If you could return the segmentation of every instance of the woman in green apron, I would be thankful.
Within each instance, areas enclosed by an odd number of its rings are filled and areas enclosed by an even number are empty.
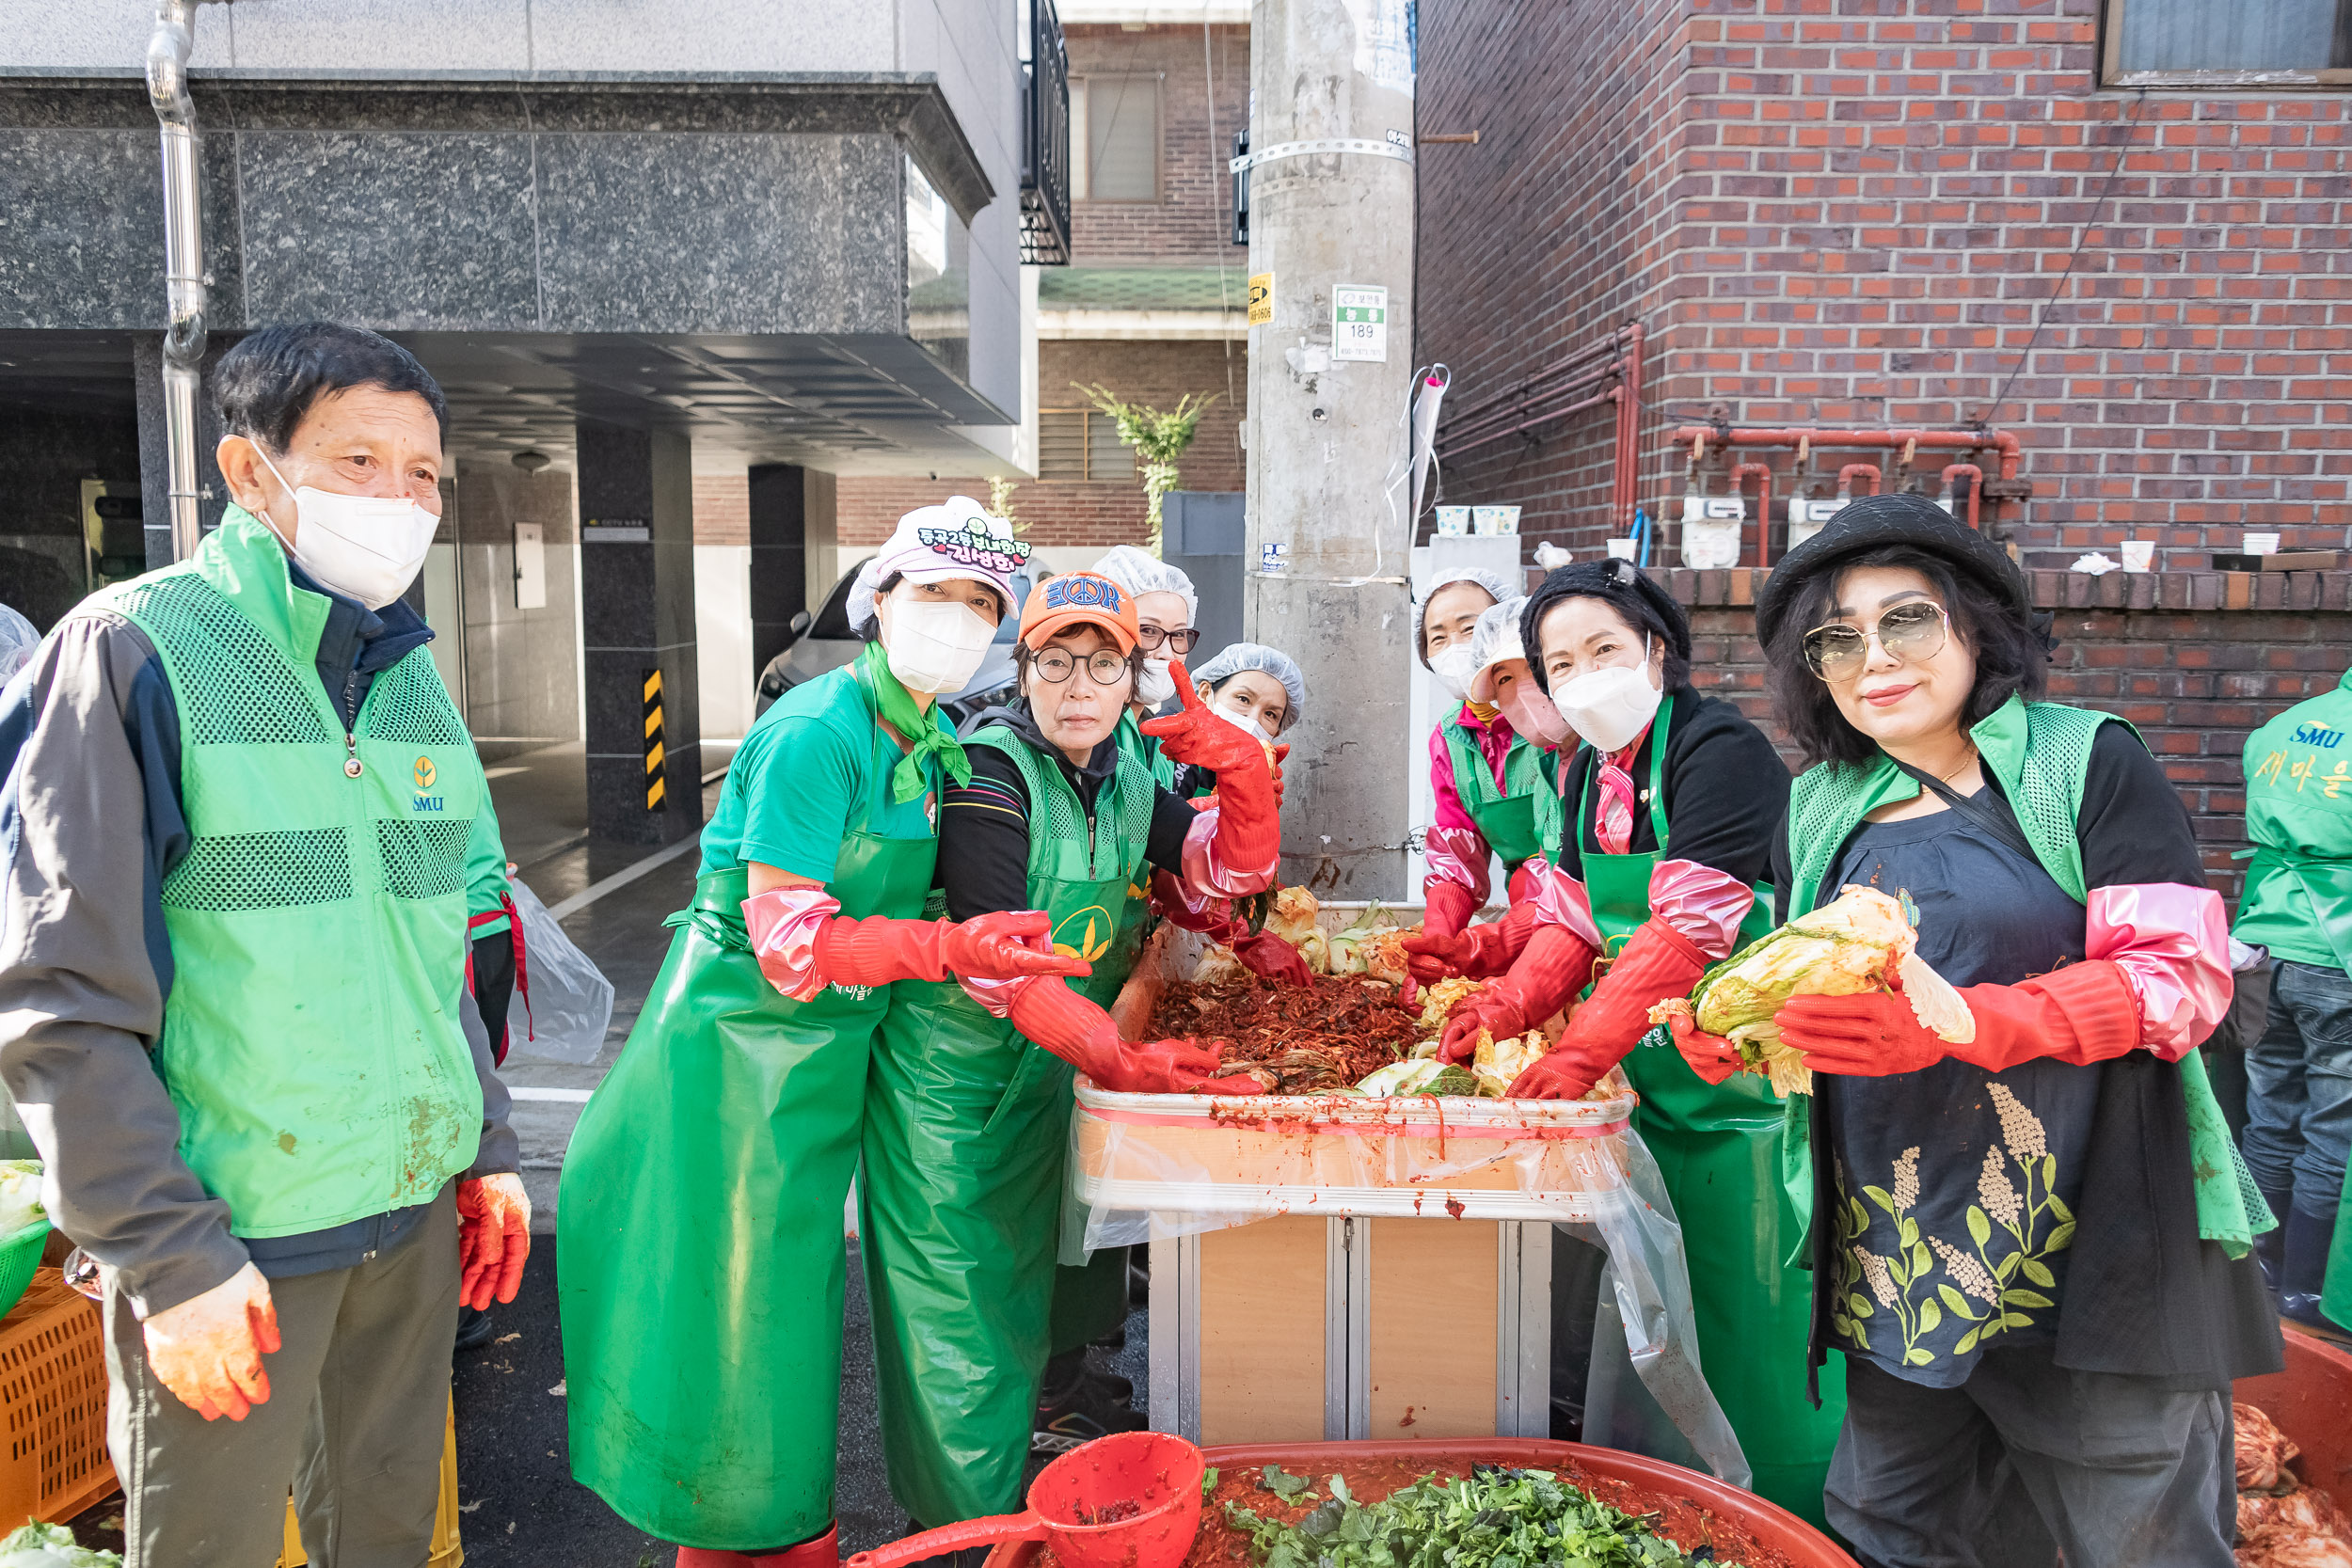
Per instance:
[[[871,1041],[897,981],[1085,974],[1085,962],[1052,952],[1042,912],[995,912],[961,924],[921,918],[935,863],[937,805],[944,780],[968,778],[970,767],[932,700],[968,681],[1011,598],[1011,578],[1028,550],[967,499],[913,513],[876,558],[860,602],[879,635],[857,659],[789,692],[756,722],[735,759],[703,842],[703,871],[660,976],[619,1059],[583,1112],[564,1164],[558,1243],[573,1474],[633,1525],[680,1546],[680,1568],[834,1568],[833,1487],[845,1259],[842,1211],[859,1153]]]
[[[1491,607],[1479,617],[1470,641],[1470,673],[1464,708],[1432,734],[1432,777],[1440,828],[1430,832],[1429,911],[1420,935],[1407,941],[1412,974],[1423,985],[1458,974],[1487,979],[1506,973],[1533,928],[1533,907],[1525,901],[1533,875],[1527,863],[1541,859],[1546,844],[1559,842],[1561,812],[1557,780],[1562,747],[1573,738],[1554,704],[1535,683],[1521,638],[1520,623],[1528,599],[1520,594]],[[1509,870],[1508,911],[1501,921],[1464,929],[1473,896],[1483,900],[1487,849],[1500,856]],[[1472,865],[1479,880],[1476,893],[1449,879]],[[1498,767],[1486,752],[1491,743],[1508,745]],[[1466,812],[1476,845],[1461,837],[1460,820]]]
[[[1905,493],[1862,499],[1777,564],[1756,610],[1776,712],[1805,760],[1774,855],[1773,880],[1790,915],[1860,884],[1900,895],[1915,913],[1919,958],[1960,990],[1971,1037],[1953,1044],[1925,1028],[1900,993],[1793,997],[1776,1016],[1781,1037],[1815,1073],[1812,1095],[1791,1098],[1811,1148],[1816,1362],[1834,1345],[1845,1370],[1846,1419],[1828,1478],[1828,1518],[1865,1564],[1977,1563],[2042,1568],[2230,1568],[2235,1518],[2230,1383],[2280,1367],[2279,1329],[2250,1256],[2249,1191],[2194,1049],[2228,1007],[2232,992],[2224,917],[2180,797],[2129,725],[2108,715],[2040,701],[2049,659],[2022,573],[1997,544]],[[1716,1078],[1735,1064],[1724,1041],[1684,1030],[1678,1042],[1692,1070]]]
[[[1670,1049],[1633,1051],[1656,1002],[1686,994],[1704,969],[1770,925],[1752,889],[1765,878],[1772,832],[1784,811],[1788,776],[1768,738],[1725,701],[1700,697],[1689,683],[1687,620],[1668,594],[1627,563],[1611,561],[1559,568],[1532,595],[1521,624],[1535,678],[1585,745],[1563,770],[1564,825],[1529,900],[1534,928],[1507,974],[1456,1006],[1443,1039],[1447,1053],[1467,1058],[1481,1029],[1502,1039],[1541,1022],[1581,992],[1602,956],[1610,961],[1554,1048],[1510,1088],[1515,1097],[1578,1098],[1620,1059],[1641,1100],[1634,1123],[1658,1163],[1683,1228],[1704,1372],[1750,1462],[1756,1492],[1815,1520],[1840,1411],[1834,1382],[1822,1410],[1808,1403],[1804,1369],[1811,1296],[1806,1274],[1788,1263],[1804,1234],[1779,1180],[1783,1108],[1763,1080],[1746,1076],[1710,1086]]]
[[[1470,689],[1479,671],[1477,631],[1506,599],[1524,603],[1498,575],[1480,571],[1462,571],[1438,577],[1416,610],[1415,650],[1438,687],[1432,700],[1445,705],[1428,743],[1434,816],[1424,834],[1424,936],[1452,937],[1462,933],[1490,895],[1489,857],[1500,855],[1515,883],[1524,863],[1543,849],[1534,826],[1534,800],[1552,777],[1538,748],[1492,703]]]
[[[1076,572],[1053,578],[1031,595],[1022,620],[1019,704],[981,714],[968,741],[972,776],[946,795],[937,879],[945,913],[969,921],[1004,910],[1044,909],[1056,950],[1092,964],[1086,980],[949,981],[897,987],[874,1049],[866,1123],[862,1226],[891,1487],[918,1527],[1016,1510],[1046,1362],[1074,1069],[1104,1088],[1142,1093],[1254,1092],[1249,1080],[1213,1081],[1217,1051],[1183,1040],[1123,1042],[1107,1012],[1140,947],[1144,877],[1156,868],[1219,897],[1247,896],[1272,882],[1279,828],[1263,743],[1204,709],[1184,683],[1184,712],[1146,722],[1169,757],[1219,773],[1218,805],[1203,812],[1156,784],[1114,734],[1141,659],[1130,599],[1109,579]],[[1073,1429],[1064,1447],[1100,1433]]]
[[[1297,721],[1304,705],[1304,676],[1295,662],[1277,648],[1244,641],[1226,647],[1191,675],[1202,705],[1244,733],[1272,745],[1274,790],[1278,808],[1282,795],[1281,767],[1291,749],[1275,740]],[[1245,968],[1278,984],[1311,984],[1311,972],[1296,948],[1264,928],[1253,933],[1232,899],[1189,891],[1179,877],[1156,871],[1148,887],[1152,913],[1231,948]],[[1201,810],[1216,800],[1218,781],[1213,771],[1191,764],[1177,767],[1171,789]]]
[[[1089,571],[1117,584],[1125,594],[1136,615],[1137,642],[1142,655],[1133,689],[1117,735],[1121,748],[1141,759],[1161,785],[1171,785],[1175,764],[1162,755],[1157,742],[1141,732],[1139,725],[1177,695],[1172,668],[1198,646],[1198,594],[1187,574],[1138,546],[1118,546],[1107,551]]]

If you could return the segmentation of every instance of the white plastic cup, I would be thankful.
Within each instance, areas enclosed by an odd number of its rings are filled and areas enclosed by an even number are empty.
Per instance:
[[[1636,558],[1637,541],[1630,537],[1613,537],[1605,541],[1609,559],[1631,561]]]
[[[1465,506],[1439,506],[1436,508],[1438,535],[1445,537],[1460,537],[1469,535],[1471,508]]]
[[[2258,532],[2249,531],[2243,534],[2243,553],[2258,556],[2265,556],[2278,553],[2280,540],[2280,532]]]
[[[1472,507],[1473,532],[1481,537],[1516,536],[1521,510],[1517,504]]]
[[[2153,555],[2155,545],[2154,540],[2125,540],[2120,545],[2123,568],[2130,573],[2147,573],[2153,569]]]

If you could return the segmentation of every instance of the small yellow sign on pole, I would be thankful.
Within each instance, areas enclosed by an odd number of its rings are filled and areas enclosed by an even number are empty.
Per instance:
[[[1271,272],[1250,275],[1248,285],[1248,325],[1268,325],[1272,321],[1275,275]]]

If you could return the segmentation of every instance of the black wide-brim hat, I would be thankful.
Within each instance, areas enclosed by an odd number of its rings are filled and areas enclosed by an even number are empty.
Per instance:
[[[1804,584],[1821,573],[1856,555],[1890,546],[1908,546],[1933,556],[1981,585],[2026,626],[2035,619],[2026,575],[1999,544],[1958,520],[1925,497],[1910,493],[1875,495],[1851,501],[1818,533],[1788,552],[1773,567],[1756,605],[1758,641],[1768,648]]]

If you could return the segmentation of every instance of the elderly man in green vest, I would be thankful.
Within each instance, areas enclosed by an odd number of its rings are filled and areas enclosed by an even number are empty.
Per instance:
[[[2240,942],[2267,948],[2275,961],[2265,1028],[2247,1052],[2248,1097],[2243,1158],[2283,1226],[2260,1251],[2284,1317],[2327,1335],[2343,1336],[2352,1291],[2341,1288],[2322,1304],[2352,1149],[2352,673],[2331,692],[2295,705],[2253,733],[2245,748],[2248,832],[2255,847],[2233,934]]]
[[[259,1568],[279,1555],[287,1488],[294,1486],[306,1552],[320,1568],[418,1568],[429,1551],[456,1310],[512,1298],[529,1244],[529,1211],[485,1035],[468,1028],[468,911],[497,905],[504,865],[482,767],[425,646],[432,634],[402,600],[437,527],[446,414],[438,386],[405,350],[373,333],[314,324],[260,330],[222,357],[214,391],[227,435],[215,454],[234,505],[190,560],[96,595],[65,618],[0,697],[0,1073],[47,1165],[45,1198],[57,1226],[99,1261],[105,1289],[110,1447],[124,1485],[130,1564]]]

